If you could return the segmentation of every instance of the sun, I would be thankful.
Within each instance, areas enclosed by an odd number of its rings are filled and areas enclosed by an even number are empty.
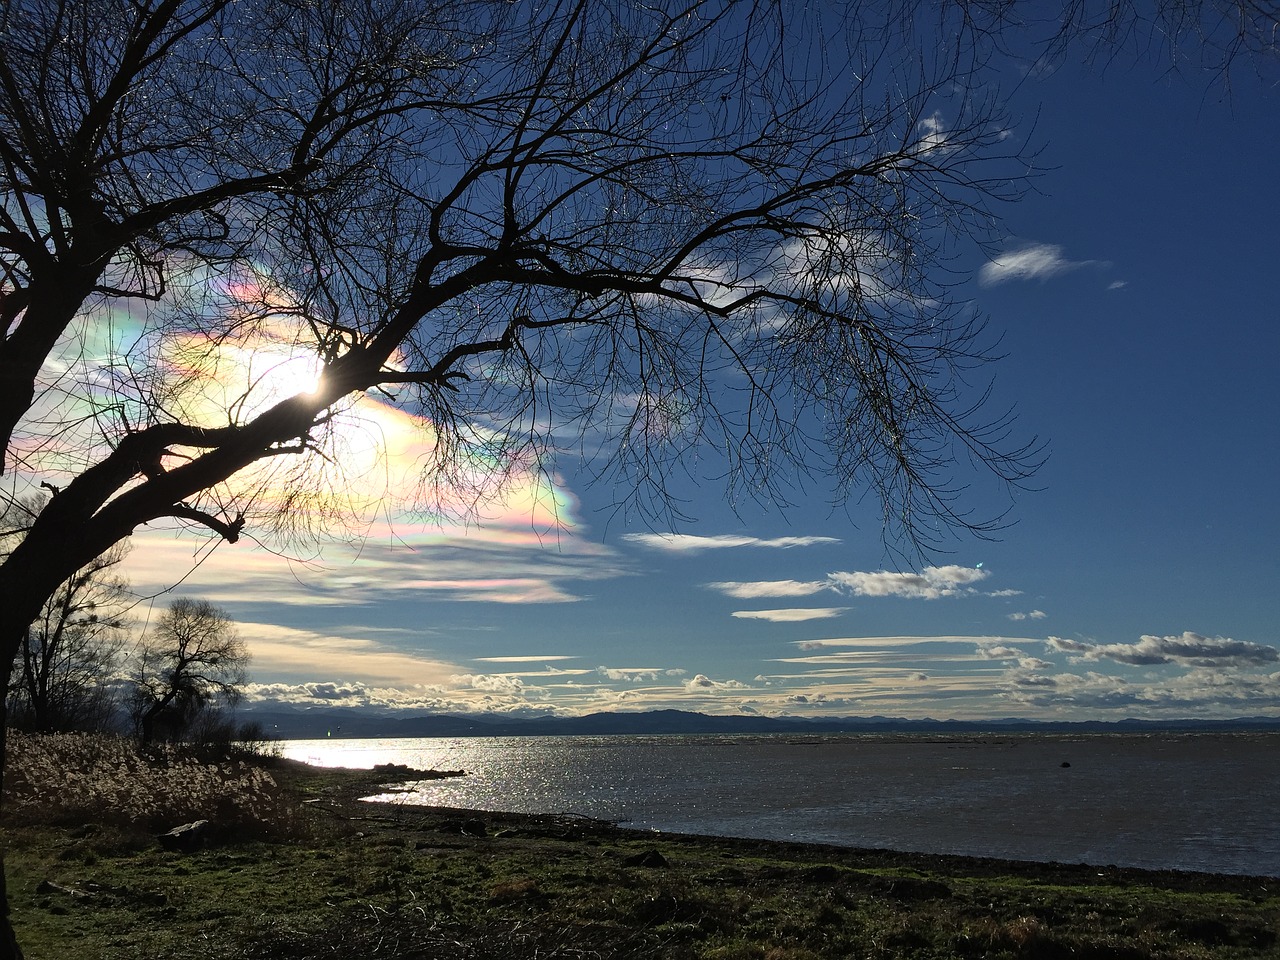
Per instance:
[[[290,397],[303,394],[313,394],[317,391],[322,370],[322,363],[315,355],[296,348],[292,349],[267,347],[250,352],[239,360],[246,368],[249,381],[260,394],[268,407]]]
[[[359,393],[340,399],[324,418],[324,428],[309,438],[307,446],[315,455],[253,465],[236,478],[233,491],[250,491],[260,508],[273,502],[297,501],[300,490],[324,490],[329,504],[341,502],[341,509],[326,508],[327,514],[367,517],[369,523],[383,520],[383,503],[427,503],[426,511],[443,530],[458,516],[463,527],[478,517],[510,538],[536,539],[546,531],[572,528],[576,502],[542,469],[535,456],[528,459],[505,442],[484,443],[452,469],[448,486],[422,479],[436,459],[438,435],[430,420],[379,398]],[[293,314],[280,310],[239,327],[235,335],[212,338],[197,330],[171,330],[160,347],[160,392],[167,415],[192,425],[210,428],[243,425],[290,398],[317,393],[325,367],[319,348]],[[472,432],[483,440],[479,426]]]
[[[162,351],[163,375],[167,384],[166,395],[175,412],[188,422],[211,427],[246,422],[290,397],[315,393],[324,367],[316,353],[295,340],[263,334],[234,341],[211,341],[199,333],[172,335]]]

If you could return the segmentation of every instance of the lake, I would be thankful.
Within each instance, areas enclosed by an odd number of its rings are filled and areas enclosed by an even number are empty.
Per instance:
[[[1280,733],[1187,734],[1150,735],[995,735],[946,738],[924,735],[506,737],[502,738],[342,739],[283,741],[284,756],[320,765],[362,768],[397,762],[421,769],[466,770],[467,776],[419,783],[411,792],[379,795],[386,802],[527,813],[569,813],[618,822],[633,828],[972,856],[1280,876]]]

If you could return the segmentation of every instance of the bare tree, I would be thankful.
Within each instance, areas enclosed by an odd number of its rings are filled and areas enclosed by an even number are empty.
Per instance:
[[[215,706],[234,706],[242,696],[249,654],[228,614],[207,601],[182,599],[174,600],[149,635],[141,643],[132,672],[131,712],[143,744],[159,739],[181,740],[204,711]]]
[[[903,4],[904,9],[923,7],[941,17],[943,28],[951,21],[968,39],[973,48],[1047,61],[1050,65],[1072,54],[1102,65],[1146,60],[1164,70],[1194,74],[1204,71],[1211,79],[1230,84],[1234,71],[1253,70],[1274,82],[1276,66],[1280,66],[1280,3],[1275,0],[1063,0],[1059,3],[1027,3],[1016,0],[946,0],[936,5]],[[932,30],[940,25],[925,13],[923,18]],[[918,10],[911,19],[921,18]]]
[[[953,98],[947,57],[897,70],[844,19],[797,47],[787,12],[773,5],[568,3],[540,7],[460,2],[304,3],[21,0],[6,7],[0,107],[4,125],[4,220],[0,424],[8,466],[58,488],[4,568],[0,597],[18,622],[70,572],[144,522],[173,517],[234,541],[257,510],[296,519],[236,480],[265,460],[303,491],[344,396],[380,389],[429,418],[437,433],[430,475],[445,485],[461,480],[475,450],[528,461],[547,452],[550,421],[575,426],[632,504],[663,508],[665,472],[695,443],[724,452],[731,481],[769,498],[788,469],[810,465],[815,448],[844,488],[877,487],[902,531],[919,537],[934,518],[982,529],[949,499],[954,462],[969,455],[1012,482],[1026,475],[1025,449],[1004,444],[1004,419],[975,417],[963,396],[962,372],[984,361],[978,326],[930,276],[944,247],[985,223],[984,203],[1020,172],[990,103]],[[254,382],[203,414],[167,351],[180,333],[201,338],[205,375],[218,349],[282,334],[320,365],[316,389],[255,401]],[[124,303],[146,326],[131,343],[93,344]]]
[[[42,732],[106,729],[112,722],[115,704],[111,683],[117,670],[126,622],[125,613],[133,601],[122,578],[113,571],[128,556],[128,541],[121,541],[66,579],[45,603],[36,621],[29,627],[20,651],[9,708],[14,725]]]
[[[1059,52],[1082,40],[1091,46],[1092,55],[1108,61],[1120,55],[1151,55],[1175,70],[1186,68],[1205,69],[1229,82],[1231,70],[1241,66],[1274,71],[1280,51],[1280,4],[1274,0],[1149,0],[1148,4],[1127,0],[1064,0],[1061,17],[1057,19],[1052,46]]]

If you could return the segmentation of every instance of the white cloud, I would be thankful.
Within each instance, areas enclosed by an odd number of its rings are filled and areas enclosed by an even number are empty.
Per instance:
[[[755,619],[773,622],[800,622],[812,620],[833,618],[841,615],[849,608],[841,607],[832,608],[801,608],[743,611],[736,611],[732,613],[733,617],[743,619]]]
[[[840,542],[837,538],[819,536],[785,537],[768,539],[739,535],[700,536],[668,533],[664,534],[635,533],[623,535],[622,539],[646,547],[672,552],[696,552],[704,550],[743,547],[756,547],[784,549]]]
[[[614,681],[636,682],[657,680],[661,676],[670,675],[670,671],[659,668],[612,668],[604,666],[596,667],[596,673]]]
[[[789,597],[806,596],[833,588],[829,581],[812,581],[804,582],[792,580],[741,582],[714,582],[705,584],[706,587],[736,598],[747,599],[770,597]]]
[[[930,116],[922,119],[917,125],[918,137],[916,144],[924,153],[939,150],[947,146],[947,129],[939,113],[936,112]]]
[[[1014,621],[1023,621],[1029,619],[1037,620],[1046,618],[1047,614],[1039,609],[1028,612],[1015,612],[1007,614],[1007,618]]]
[[[494,675],[486,675],[468,674],[466,675],[455,675],[450,678],[455,684],[470,689],[509,694],[515,694],[524,692],[525,683],[517,676],[500,674]]]
[[[1190,715],[1222,717],[1244,716],[1262,712],[1272,713],[1280,707],[1280,672],[1267,674],[1225,672],[1206,668],[1197,668],[1171,678],[1135,680],[1091,671],[1082,675],[1061,672],[1052,676],[1014,671],[1007,677],[1006,698],[1022,706],[1044,711],[1068,711],[1077,715],[1106,710],[1121,717],[1136,714],[1147,717],[1184,717]]]
[[[396,715],[499,713],[510,715],[569,715],[575,712],[561,705],[542,702],[530,703],[530,692],[537,696],[538,691],[523,690],[513,694],[496,694],[492,692],[450,689],[426,685],[382,686],[346,681],[317,681],[297,684],[279,683],[250,683],[246,689],[246,705],[251,711],[283,707],[351,709]]]
[[[971,594],[969,585],[985,579],[989,574],[985,569],[955,565],[927,567],[919,573],[885,571],[865,572],[836,572],[828,575],[832,582],[858,596],[933,599]]]
[[[312,682],[300,686],[310,698],[321,700],[345,700],[361,696],[367,688],[360,684],[356,684],[332,682]]]
[[[1209,638],[1189,631],[1179,636],[1163,636],[1144,635],[1135,643],[1102,644],[1049,637],[1047,643],[1053,649],[1073,655],[1072,659],[1078,661],[1095,661],[1106,659],[1129,665],[1179,664],[1189,666],[1254,666],[1280,661],[1280,650],[1266,645],[1220,637]]]
[[[685,690],[690,693],[703,693],[730,690],[736,690],[751,689],[748,685],[736,680],[730,680],[722,681],[714,680],[703,674],[698,674],[683,683]]]
[[[1032,243],[1017,247],[1001,253],[979,270],[979,283],[984,286],[991,286],[1012,280],[1047,279],[1096,261],[1071,261],[1065,257],[1062,247],[1057,245]]]
[[[428,709],[442,702],[443,689],[439,687],[413,686],[399,688],[374,686],[352,681],[313,681],[298,684],[278,683],[249,683],[245,689],[245,702],[251,705],[286,705],[334,708],[370,708],[391,710],[414,709]]]
[[[997,643],[984,643],[980,642],[978,646],[978,652],[984,659],[1017,660],[1026,656],[1025,652],[1015,647]]]

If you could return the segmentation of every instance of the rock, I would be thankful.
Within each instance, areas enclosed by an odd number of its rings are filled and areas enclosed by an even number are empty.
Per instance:
[[[470,818],[464,821],[454,820],[447,820],[440,823],[436,828],[438,832],[459,834],[464,836],[477,837],[487,837],[487,827],[484,820],[477,818]]]
[[[932,879],[907,877],[881,877],[881,888],[892,897],[904,902],[916,902],[932,900],[945,900],[952,897],[952,891],[946,883]]]
[[[647,925],[659,925],[671,922],[679,918],[681,911],[681,905],[675,897],[669,894],[662,894],[652,897],[646,898],[634,907],[630,914],[636,920]]]
[[[74,888],[63,886],[46,879],[40,882],[37,886],[35,892],[38,894],[58,893],[78,898],[87,898],[94,895],[90,892]]]
[[[392,777],[402,780],[410,780],[417,781],[461,777],[466,775],[465,770],[427,770],[417,769],[404,764],[391,763],[375,764],[372,771],[380,777]]]
[[[164,834],[159,835],[158,839],[162,848],[169,852],[189,853],[200,849],[206,841],[210,827],[210,821],[202,819],[176,827]]]
[[[669,866],[667,859],[657,850],[648,850],[623,859],[624,866],[634,866],[654,868],[665,868]]]
[[[842,879],[843,871],[834,865],[824,864],[803,869],[800,874],[800,878],[805,882],[818,883],[833,883]]]

